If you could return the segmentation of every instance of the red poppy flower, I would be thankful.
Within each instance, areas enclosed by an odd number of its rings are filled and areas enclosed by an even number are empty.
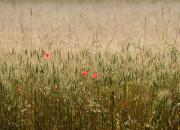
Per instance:
[[[88,63],[85,65],[88,67],[91,65]]]
[[[82,71],[81,75],[82,73],[82,76],[87,76],[88,74],[88,72],[86,71]]]
[[[97,79],[99,77],[97,73],[94,73],[92,76],[93,79]]]
[[[51,59],[52,57],[51,53],[46,51],[44,54],[44,59],[47,60]]]

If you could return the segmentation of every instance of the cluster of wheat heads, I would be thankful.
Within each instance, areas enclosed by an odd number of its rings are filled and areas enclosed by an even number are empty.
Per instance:
[[[64,53],[58,49],[51,52],[53,56],[47,60],[44,59],[44,50],[26,50],[19,52],[12,51],[2,56],[0,66],[0,102],[1,108],[0,119],[1,129],[87,129],[123,129],[127,128],[132,129],[177,129],[179,124],[179,90],[180,80],[179,53],[173,48],[166,52],[160,52],[154,53],[150,50],[136,50],[133,54],[128,46],[117,53],[107,52],[99,52],[93,53],[87,50],[79,51],[75,53],[70,52]],[[82,73],[85,69],[89,74],[98,73],[98,79],[94,79],[89,76],[83,76]]]
[[[90,129],[94,130],[137,129],[157,129],[174,130],[179,129],[180,85],[180,63],[179,40],[179,19],[178,12],[180,12],[179,3],[172,3],[168,5],[161,3],[152,4],[148,3],[139,3],[138,5],[130,3],[108,4],[103,3],[99,4],[84,4],[71,3],[63,5],[50,3],[29,4],[27,3],[19,4],[0,3],[1,22],[0,39],[1,46],[0,65],[0,129],[45,130],[59,130]],[[92,74],[98,74],[98,78],[93,78]]]

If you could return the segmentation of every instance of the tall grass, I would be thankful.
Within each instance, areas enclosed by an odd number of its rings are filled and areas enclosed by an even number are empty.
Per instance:
[[[135,49],[132,54],[131,46],[123,49],[119,52],[114,53],[106,51],[93,53],[87,50],[79,51],[75,53],[70,52],[64,53],[59,49],[52,50],[53,58],[47,62],[43,58],[44,49],[34,50],[23,50],[20,52],[12,51],[5,55],[1,58],[0,67],[0,125],[1,129],[75,129],[149,129],[179,129],[179,115],[180,79],[179,52],[173,48],[165,52],[160,52],[154,53],[147,49],[141,50]],[[95,72],[99,74],[99,79],[92,79],[91,76]],[[88,70],[88,76],[84,77],[80,74],[84,70]]]
[[[180,120],[179,116],[180,102],[180,67],[179,34],[179,3],[174,3],[170,4],[173,8],[165,6],[161,3],[154,4],[144,3],[138,5],[129,3],[113,4],[78,4],[73,3],[65,5],[48,3],[38,4],[19,3],[14,5],[6,3],[0,3],[0,13],[1,17],[0,22],[0,89],[0,130],[13,130],[15,129],[24,130],[117,130],[176,130],[180,129]],[[50,59],[44,59],[44,53],[47,51],[53,55]],[[82,71],[88,71],[88,76],[82,76]],[[99,74],[97,79],[91,78],[94,73]]]

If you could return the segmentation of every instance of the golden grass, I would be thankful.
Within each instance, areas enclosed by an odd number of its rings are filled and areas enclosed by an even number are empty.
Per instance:
[[[156,3],[146,3],[146,2],[137,4],[133,3],[103,3],[99,4],[91,3],[81,3],[83,4],[74,3],[65,4],[57,3],[59,4],[53,3],[46,3],[32,4],[28,3],[18,4],[1,3],[0,6],[1,11],[0,12],[1,19],[0,20],[0,34],[1,46],[10,48],[10,46],[18,48],[36,48],[40,47],[47,48],[52,43],[52,47],[63,46],[67,49],[78,48],[90,47],[93,45],[102,48],[108,47],[116,50],[117,46],[128,43],[133,44],[140,44],[149,47],[158,48],[165,44],[172,44],[176,43],[177,47],[180,41],[179,36],[179,22],[180,18],[179,15],[180,11],[179,7],[180,3],[164,3],[160,2]]]
[[[166,3],[161,2],[155,3],[127,3],[123,2],[101,3],[50,3],[0,3],[0,65],[0,129],[45,130],[103,130],[113,130],[117,129],[128,130],[153,130],[160,129],[167,130],[180,128],[179,123],[180,79],[180,36],[179,17],[180,12],[179,3],[172,2]],[[43,55],[46,51],[52,53],[52,58],[44,60]],[[99,77],[97,80],[92,78],[93,73],[97,73]],[[89,73],[84,78],[81,74],[84,70]]]

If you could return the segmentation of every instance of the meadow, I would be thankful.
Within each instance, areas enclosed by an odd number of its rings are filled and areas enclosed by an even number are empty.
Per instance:
[[[180,4],[178,1],[158,2],[114,2],[67,2],[41,2],[37,3],[25,2],[0,2],[0,130],[180,130],[180,24]]]

